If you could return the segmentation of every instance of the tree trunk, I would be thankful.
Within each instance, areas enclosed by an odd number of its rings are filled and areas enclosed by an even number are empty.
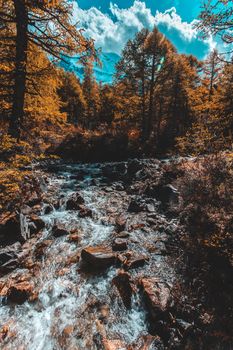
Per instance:
[[[14,90],[13,99],[12,114],[11,119],[9,125],[9,134],[15,138],[19,139],[20,135],[20,132],[24,116],[24,107],[26,87],[26,78],[27,60],[28,38],[27,32],[28,28],[28,13],[26,4],[26,0],[14,0],[15,15],[16,21],[16,60],[14,82]]]
[[[155,53],[153,54],[152,63],[151,79],[150,83],[149,102],[148,118],[146,128],[146,135],[147,141],[149,138],[152,130],[153,118],[153,113],[154,107],[153,109],[154,99],[154,86],[155,82],[156,64],[156,55]]]
[[[147,130],[146,132],[147,124],[146,107],[146,101],[145,76],[145,65],[146,67],[145,60],[145,53],[143,53],[143,60],[142,77],[141,81],[142,85],[142,124],[141,128],[142,132],[142,141],[145,142],[146,140],[146,136]]]

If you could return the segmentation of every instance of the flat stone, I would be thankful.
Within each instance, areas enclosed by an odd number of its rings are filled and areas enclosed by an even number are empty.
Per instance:
[[[65,227],[63,225],[57,224],[58,225],[54,225],[52,229],[52,233],[54,237],[60,237],[66,235],[70,234],[69,233],[67,229],[65,229]]]
[[[126,259],[126,260],[123,265],[126,270],[134,269],[137,268],[142,267],[149,261],[149,257],[145,255],[133,255]]]
[[[82,250],[81,255],[81,257],[83,261],[84,262],[92,267],[94,268],[92,269],[99,268],[105,268],[110,267],[110,266],[115,264],[116,260],[116,256],[112,251],[112,250],[107,247],[99,246],[95,247],[88,247]]]
[[[112,247],[113,251],[122,251],[127,250],[128,246],[127,244],[127,240],[125,239],[120,238],[116,238],[113,243]]]

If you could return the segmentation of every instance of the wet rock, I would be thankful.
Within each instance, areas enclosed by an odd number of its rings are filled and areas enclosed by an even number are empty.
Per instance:
[[[69,265],[78,263],[80,259],[80,252],[75,252],[75,253],[69,256],[66,261],[66,266],[70,266]]]
[[[96,322],[96,328],[97,332],[93,337],[94,342],[97,347],[97,349],[106,350],[126,350],[126,345],[122,340],[116,339],[108,339],[107,337],[106,330],[103,324],[98,319]]]
[[[120,183],[115,183],[113,187],[114,187],[114,190],[119,191],[124,191],[125,189],[125,185],[124,187],[123,183],[122,183],[118,182]]]
[[[84,179],[84,177],[89,173],[84,169],[79,169],[77,174],[71,175],[70,178],[72,181],[73,179],[79,181]]]
[[[192,324],[181,319],[176,319],[176,322],[178,327],[182,333],[186,333],[193,328],[193,325]]]
[[[25,204],[29,206],[30,207],[32,207],[36,205],[40,204],[41,200],[41,198],[37,193],[36,191],[35,191],[31,193],[29,198]]]
[[[55,225],[54,225],[52,229],[52,233],[54,237],[60,237],[66,235],[70,234],[69,233],[69,231],[61,224],[57,224]]]
[[[147,306],[151,316],[155,319],[162,314],[168,311],[169,309],[172,304],[172,299],[170,289],[166,282],[161,281],[157,278],[143,278],[140,282],[144,295]]]
[[[134,269],[137,268],[142,267],[149,261],[149,257],[145,255],[143,255],[130,253],[128,254],[127,255],[126,259],[123,264],[123,265],[126,270]]]
[[[88,265],[92,267],[93,269],[97,268],[106,268],[111,266],[115,264],[116,260],[116,256],[112,251],[112,250],[107,247],[99,246],[95,247],[88,247],[82,250],[81,255],[82,260]]]
[[[14,328],[15,324],[13,320],[11,318],[11,320],[1,326],[0,333],[0,344],[7,338],[9,339],[15,336],[15,333]]]
[[[179,198],[179,194],[177,190],[171,185],[162,185],[158,184],[160,185],[150,185],[146,190],[146,194],[153,197],[154,198],[159,201],[164,205],[166,206],[167,205],[171,202],[175,204],[176,203],[177,205]]]
[[[130,236],[129,232],[125,231],[123,231],[117,234],[117,238],[121,238],[122,239],[127,238],[131,237]]]
[[[53,206],[49,204],[45,206],[44,210],[44,214],[46,215],[50,214],[53,210]]]
[[[17,283],[11,286],[10,287],[8,291],[7,296],[8,301],[18,304],[22,304],[32,296],[33,294],[34,285],[32,283],[25,281],[23,282]]]
[[[37,259],[42,257],[43,256],[45,251],[52,242],[51,240],[45,240],[41,242],[36,245],[34,252],[34,254]]]
[[[98,186],[98,184],[99,184],[97,179],[91,179],[90,185],[93,186]]]
[[[136,342],[129,347],[128,350],[164,350],[165,348],[163,343],[159,336],[145,335],[143,335],[138,338]]]
[[[113,243],[112,247],[113,251],[122,251],[127,250],[128,246],[127,244],[127,240],[122,238],[116,238]]]
[[[116,180],[120,180],[118,179],[121,178],[126,174],[126,163],[111,163],[113,164],[108,164],[103,167],[102,169],[103,175],[107,178],[112,181]]]
[[[157,250],[157,254],[166,255],[167,253],[167,251],[165,243],[161,241],[157,241],[155,244],[155,249]]]
[[[35,214],[31,214],[29,218],[30,222],[29,225],[30,233],[31,235],[36,234],[45,227],[45,223],[40,217]]]
[[[109,305],[105,304],[101,306],[100,309],[100,313],[99,320],[101,320],[103,322],[107,323],[108,318],[110,313],[110,310]]]
[[[136,159],[133,159],[128,161],[127,174],[130,177],[134,177],[137,172],[143,168],[143,165],[141,161],[140,163],[140,161]]]
[[[122,350],[126,349],[126,345],[122,342],[124,341],[119,340],[115,340],[103,339],[103,342],[104,350],[118,350],[122,349]]]
[[[126,227],[127,221],[127,217],[124,215],[123,214],[119,215],[116,219],[116,227],[118,232],[124,231]]]
[[[73,194],[67,201],[66,206],[67,211],[68,210],[79,210],[80,206],[80,205],[84,204],[84,200],[82,196],[78,193]]]
[[[129,212],[136,213],[143,211],[145,207],[145,201],[140,197],[142,196],[136,196],[136,197],[132,199],[129,205],[128,210]]]
[[[90,209],[84,205],[80,205],[79,208],[79,216],[82,218],[88,217],[92,217],[93,214],[91,209]]]
[[[22,214],[27,215],[31,214],[32,210],[32,208],[27,205],[23,205],[21,208],[21,212]]]
[[[131,301],[132,295],[134,291],[132,284],[131,277],[129,273],[122,271],[120,271],[117,276],[113,278],[113,283],[116,287],[118,290],[122,300],[126,308],[129,309],[131,308]]]
[[[71,233],[68,238],[70,242],[79,242],[80,240],[80,236],[76,233]]]
[[[25,239],[21,234],[21,230],[20,215],[17,213],[13,213],[8,216],[2,219],[0,223],[0,242],[4,244],[10,244],[19,241],[24,243]]]
[[[20,243],[16,243],[12,245],[7,247],[0,250],[0,272],[2,273],[6,273],[11,271],[15,269],[19,266],[18,254],[21,250],[21,245]]]

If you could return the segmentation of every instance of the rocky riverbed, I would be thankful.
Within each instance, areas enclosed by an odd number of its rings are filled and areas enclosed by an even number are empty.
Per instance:
[[[42,173],[38,171],[38,176],[42,176],[41,187],[41,197],[30,201],[23,205],[20,213],[14,213],[5,218],[0,227],[2,246],[0,253],[0,293],[1,297],[0,318],[0,349],[51,350],[122,350],[205,349],[197,339],[202,337],[201,325],[210,322],[210,315],[196,311],[194,306],[189,304],[188,299],[181,287],[184,277],[181,273],[185,260],[180,242],[185,233],[174,210],[179,201],[179,193],[169,180],[164,170],[164,162],[154,160],[133,161],[104,164],[60,164],[48,168]]]

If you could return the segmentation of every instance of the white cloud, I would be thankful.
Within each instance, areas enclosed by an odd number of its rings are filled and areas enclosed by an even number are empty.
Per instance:
[[[99,9],[93,7],[87,10],[82,10],[78,5],[76,1],[73,1],[74,9],[74,20],[79,22],[79,26],[85,28],[87,36],[92,37],[95,41],[97,47],[101,47],[106,52],[113,52],[120,54],[126,42],[134,36],[139,31],[144,27],[145,27],[151,30],[156,25],[165,29],[165,33],[171,40],[173,39],[172,35],[177,36],[183,42],[188,52],[190,45],[190,50],[194,47],[195,41],[200,41],[197,30],[192,26],[195,24],[196,20],[190,23],[183,21],[181,17],[177,14],[175,6],[167,10],[163,13],[158,11],[153,15],[150,9],[146,7],[145,3],[139,0],[135,0],[133,5],[127,9],[120,9],[116,4],[110,3],[110,15],[102,13]],[[210,38],[203,43],[203,55],[204,53],[204,46],[205,48],[205,54],[216,45],[212,37]],[[177,43],[175,39],[173,43]]]
[[[184,40],[191,41],[191,40],[196,39],[198,34],[197,29],[194,28],[194,24],[198,22],[195,20],[190,23],[188,23],[184,21],[182,21],[182,18],[177,14],[176,9],[175,7],[171,7],[173,8],[167,10],[163,13],[157,11],[155,17],[156,23],[157,25],[162,24],[166,25],[168,29],[176,29]]]

